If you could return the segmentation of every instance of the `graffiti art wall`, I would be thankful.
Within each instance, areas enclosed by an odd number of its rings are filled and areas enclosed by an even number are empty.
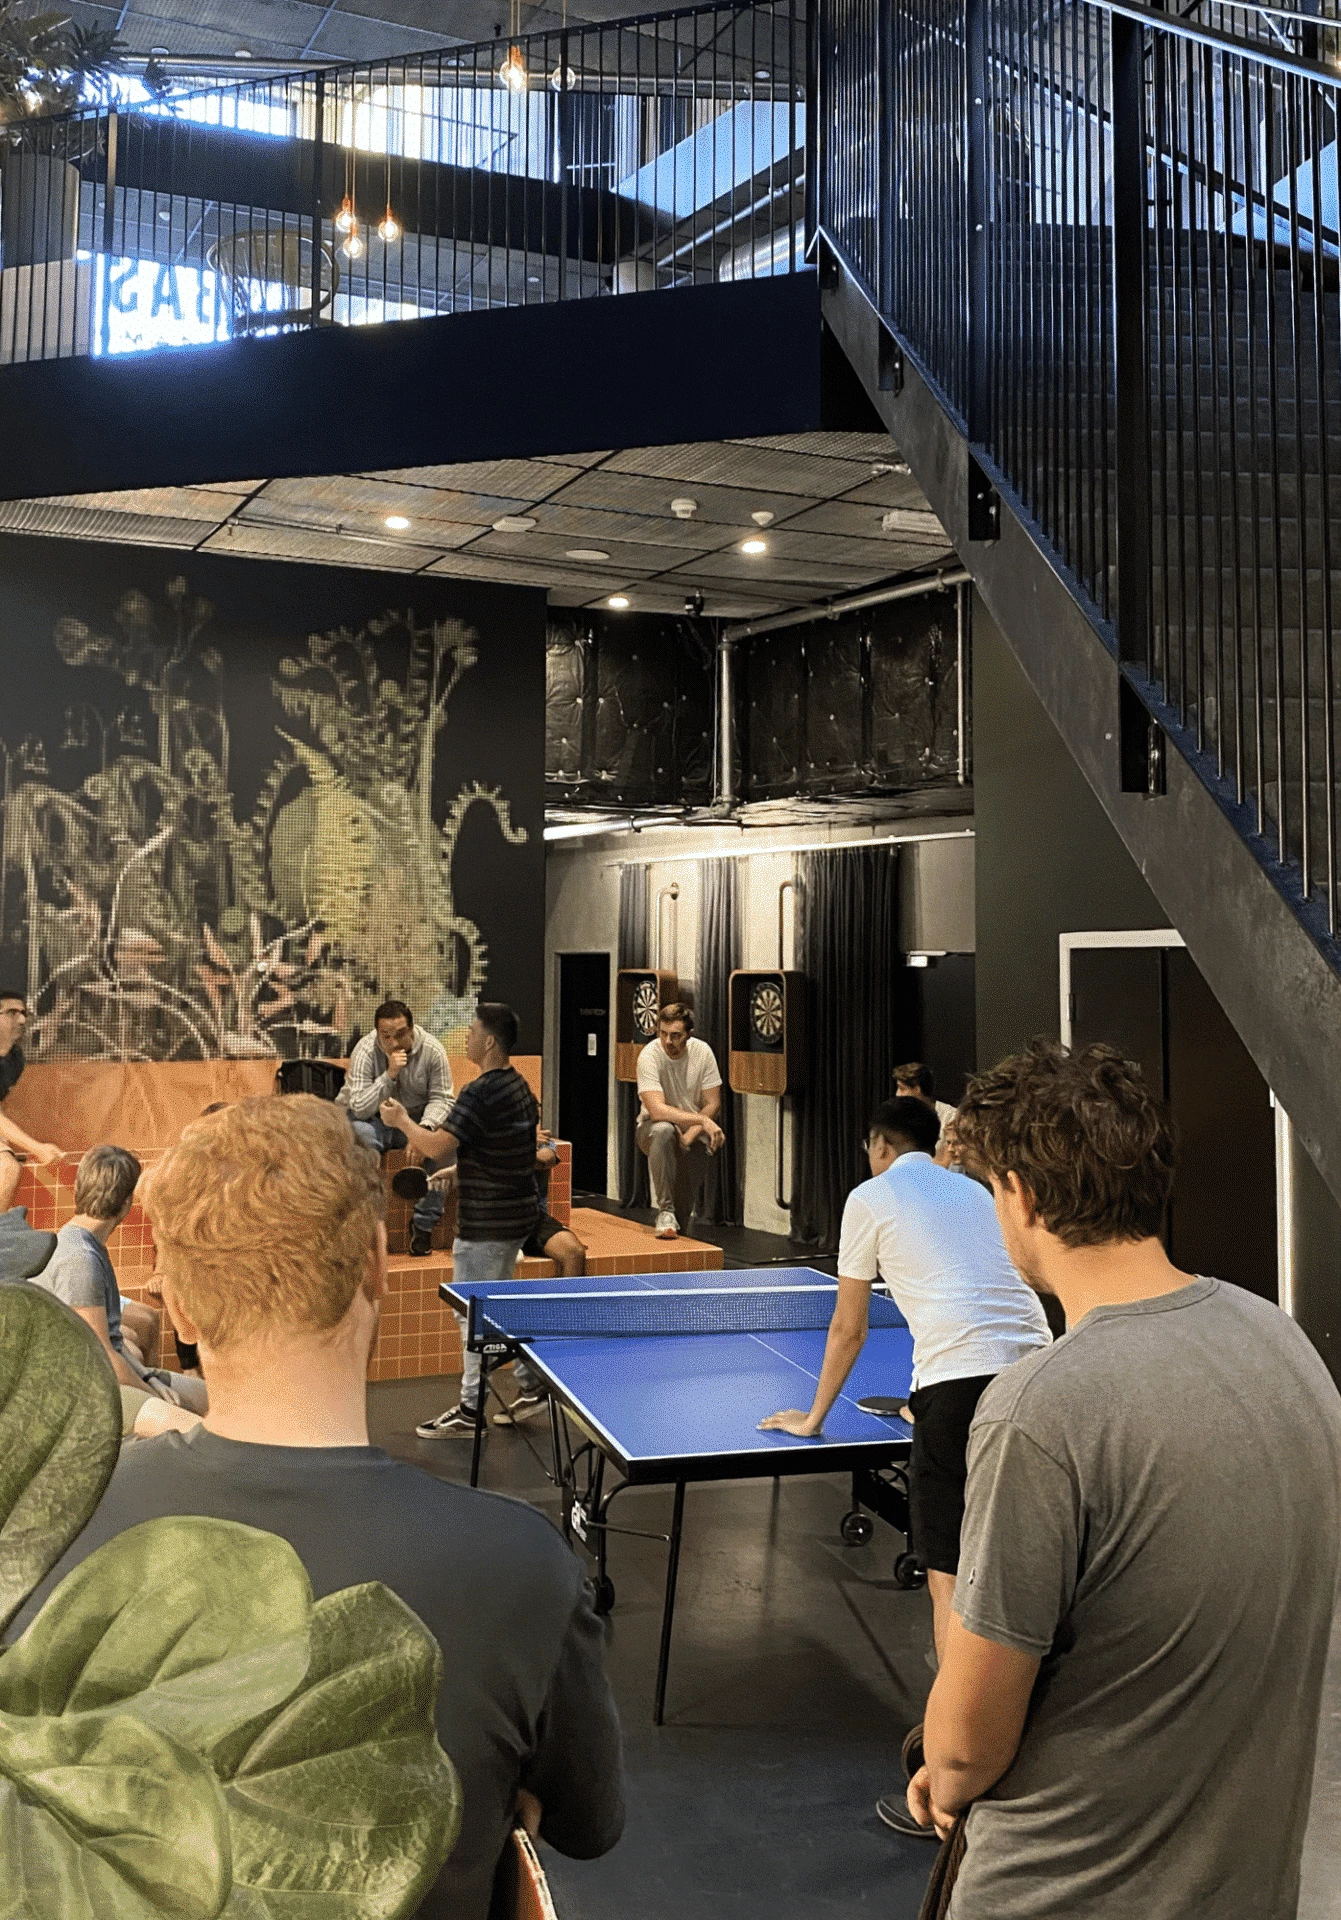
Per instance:
[[[441,1037],[459,1034],[479,997],[509,1000],[522,1016],[522,1051],[539,1051],[543,996],[544,594],[413,576],[0,536],[0,982],[25,989],[38,1015],[29,1055],[161,1060],[341,1053],[382,997],[398,995]]]

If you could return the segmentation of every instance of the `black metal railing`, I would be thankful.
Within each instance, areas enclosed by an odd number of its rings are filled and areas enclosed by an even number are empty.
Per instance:
[[[940,395],[982,467],[1074,584],[1146,705],[1209,781],[1320,933],[1338,930],[1336,608],[1341,602],[1341,170],[1338,166],[1338,73],[1328,65],[1341,25],[1300,9],[1151,7],[1123,0],[819,0],[814,197],[821,234]]]
[[[23,125],[0,150],[0,362],[184,346],[305,327],[360,324],[789,272],[803,267],[807,0],[763,0],[753,5],[712,5],[384,61],[220,84]]]

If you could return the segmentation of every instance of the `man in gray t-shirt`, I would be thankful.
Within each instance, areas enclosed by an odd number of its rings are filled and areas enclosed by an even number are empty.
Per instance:
[[[1028,1053],[979,1078],[960,1112],[959,1133],[973,1164],[990,1178],[1008,1251],[1024,1277],[1062,1299],[1070,1332],[1001,1373],[983,1395],[971,1435],[967,1503],[953,1621],[925,1722],[926,1765],[910,1785],[910,1807],[944,1831],[967,1808],[966,1849],[949,1912],[958,1920],[1287,1920],[1295,1914],[1325,1664],[1341,1567],[1341,1399],[1306,1336],[1275,1306],[1219,1281],[1178,1273],[1157,1237],[1174,1163],[1169,1125],[1132,1066],[1107,1047],[1072,1056],[1038,1042]]]

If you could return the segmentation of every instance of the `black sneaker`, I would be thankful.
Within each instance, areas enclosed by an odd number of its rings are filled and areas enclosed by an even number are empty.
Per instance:
[[[409,1249],[410,1254],[416,1257],[424,1257],[432,1253],[432,1232],[413,1228],[410,1238]]]
[[[935,1826],[922,1827],[914,1818],[908,1807],[905,1795],[895,1792],[882,1796],[876,1803],[876,1812],[884,1824],[904,1837],[935,1841],[940,1840]]]
[[[415,1430],[419,1438],[429,1440],[442,1438],[473,1437],[477,1426],[477,1410],[463,1403],[459,1403],[433,1418],[418,1424]]]
[[[538,1391],[522,1391],[505,1408],[494,1416],[493,1425],[501,1427],[515,1426],[532,1417],[547,1406],[546,1396]]]

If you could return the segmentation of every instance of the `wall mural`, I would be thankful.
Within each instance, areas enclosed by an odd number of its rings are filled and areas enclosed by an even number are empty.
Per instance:
[[[83,578],[71,583],[57,543],[0,542],[2,828],[0,832],[0,979],[24,986],[37,1013],[34,1056],[175,1059],[340,1053],[387,993],[406,998],[424,1023],[445,1039],[461,1035],[485,986],[538,1024],[542,938],[543,604],[490,608],[489,591],[325,569],[81,548]],[[292,603],[362,602],[355,616],[307,630],[284,616]],[[30,549],[17,618],[10,548]],[[507,661],[480,665],[503,640],[481,630],[505,612]],[[533,956],[534,984],[518,972],[517,932]],[[480,703],[507,687],[503,726]],[[277,597],[256,574],[299,576]],[[34,595],[33,560],[46,574]],[[443,598],[473,603],[453,612]]]

